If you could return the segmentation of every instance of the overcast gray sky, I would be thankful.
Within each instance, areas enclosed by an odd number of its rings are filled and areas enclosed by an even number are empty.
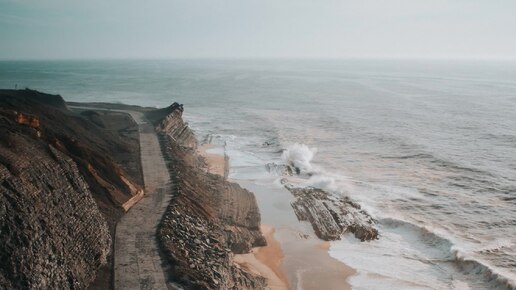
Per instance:
[[[278,57],[301,58],[405,57],[452,58],[516,58],[516,0],[508,0],[282,0],[88,0],[0,0],[0,59],[41,58],[224,58],[274,58]]]

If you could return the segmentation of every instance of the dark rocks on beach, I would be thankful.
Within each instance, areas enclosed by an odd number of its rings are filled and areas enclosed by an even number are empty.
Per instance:
[[[321,239],[328,241],[340,239],[341,235],[346,232],[352,232],[357,239],[362,241],[378,239],[378,231],[375,227],[376,222],[366,211],[362,210],[358,204],[350,200],[346,197],[338,197],[332,196],[323,190],[311,187],[303,188],[297,188],[284,182],[285,186],[297,199],[291,204],[297,216],[300,221],[307,221],[311,223],[315,233]]]

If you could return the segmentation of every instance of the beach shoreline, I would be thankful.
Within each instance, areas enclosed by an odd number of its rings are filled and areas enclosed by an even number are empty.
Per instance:
[[[267,284],[269,289],[278,290],[290,289],[288,286],[288,282],[284,274],[281,269],[281,264],[283,257],[283,253],[278,243],[274,238],[274,228],[268,225],[261,224],[260,229],[267,242],[267,246],[253,248],[251,252],[246,254],[236,254],[234,257],[234,262],[253,273],[261,276],[267,279]],[[224,155],[219,154],[221,147],[214,144],[201,144],[197,151],[204,159],[206,163],[206,172],[223,176],[226,169],[227,163]],[[218,152],[213,154],[213,151]]]
[[[343,290],[352,289],[347,279],[356,273],[356,270],[348,266],[329,255],[330,243],[317,238],[306,222],[300,222],[296,219],[287,219],[286,226],[268,221],[272,217],[267,217],[264,213],[269,212],[276,202],[265,196],[272,194],[256,188],[249,188],[248,184],[244,182],[242,186],[247,188],[255,194],[262,217],[261,231],[267,242],[266,246],[253,248],[251,252],[246,254],[238,254],[234,256],[234,262],[253,273],[265,277],[268,282],[267,289],[277,290],[290,289],[339,289]],[[224,155],[219,154],[225,150],[221,145],[211,144],[204,144],[198,147],[198,152],[204,159],[206,163],[206,171],[223,177],[229,165]],[[289,206],[284,208],[284,212],[274,212],[280,215],[285,214],[294,216],[293,209]],[[292,197],[288,192],[281,201],[289,205]],[[278,194],[274,197],[282,196]],[[263,222],[265,218],[267,222]]]

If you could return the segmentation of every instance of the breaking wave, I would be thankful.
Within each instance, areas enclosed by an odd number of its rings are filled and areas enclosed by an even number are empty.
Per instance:
[[[330,173],[325,170],[322,167],[311,164],[317,152],[317,148],[311,148],[304,144],[299,143],[295,143],[283,150],[281,157],[283,164],[275,164],[271,163],[266,165],[268,171],[274,173],[281,175],[296,175],[304,178],[304,182],[297,185],[302,187],[306,186],[318,188],[331,192],[338,191],[337,180],[338,176]]]
[[[306,144],[295,143],[286,149],[282,152],[282,159],[285,164],[289,166],[293,167],[296,173],[301,174],[308,174],[312,172],[313,168],[311,162],[313,158],[317,152],[317,148],[309,148]]]
[[[433,248],[441,251],[441,254],[434,256],[433,260],[424,261],[428,263],[433,264],[444,262],[449,262],[454,263],[463,274],[468,275],[474,275],[483,278],[481,280],[486,282],[487,286],[493,289],[508,289],[512,290],[516,289],[516,281],[510,278],[510,273],[502,273],[504,271],[490,265],[486,262],[475,258],[446,236],[446,234],[430,227],[417,225],[413,223],[404,220],[391,218],[384,218],[379,221],[383,226],[391,228],[400,228],[407,233],[411,232],[416,234],[422,242]],[[489,249],[511,246],[512,242],[503,240],[496,242],[488,247]]]

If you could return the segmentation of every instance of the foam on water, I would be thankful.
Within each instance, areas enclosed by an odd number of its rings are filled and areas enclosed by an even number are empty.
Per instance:
[[[380,285],[386,289],[510,289],[516,288],[513,273],[492,267],[485,261],[474,255],[474,251],[492,251],[502,248],[509,248],[515,245],[510,239],[498,239],[480,248],[473,246],[468,251],[464,241],[456,240],[453,235],[441,228],[418,225],[405,220],[398,213],[396,218],[387,218],[388,212],[382,212],[370,205],[377,204],[371,200],[365,207],[363,202],[374,196],[361,199],[359,195],[353,195],[362,201],[363,208],[380,217],[379,222],[381,240],[363,243],[358,241],[351,235],[346,235],[343,241],[332,242],[330,253],[333,257],[356,269],[359,273],[350,280],[354,289],[375,289]],[[297,186],[310,186],[320,188],[338,195],[351,187],[349,178],[333,173],[328,173],[319,165],[315,171],[312,162],[316,151],[303,144],[295,143],[283,152],[282,159],[288,165],[300,168],[300,176],[306,176],[297,182]],[[417,200],[418,199],[427,199],[418,189],[396,186],[374,185],[358,181],[358,186],[383,187],[381,191],[376,188],[376,192],[390,192],[390,199],[400,198]]]
[[[283,150],[280,159],[287,165],[300,168],[300,175],[286,178],[298,186],[310,186],[323,189],[334,194],[346,194],[352,188],[355,192],[354,197],[361,202],[363,208],[379,219],[380,240],[362,243],[350,235],[345,235],[342,241],[331,242],[330,255],[357,270],[357,275],[349,279],[354,289],[378,289],[379,284],[383,289],[515,289],[514,275],[508,271],[497,269],[473,255],[474,251],[487,251],[511,247],[515,244],[509,239],[500,239],[482,247],[468,246],[462,241],[457,240],[443,228],[418,225],[408,221],[398,212],[382,211],[375,207],[374,195],[357,196],[357,188],[365,187],[376,192],[390,192],[390,198],[425,199],[424,195],[416,189],[391,185],[381,185],[353,181],[349,177],[326,171],[322,166],[313,164],[317,150],[300,143],[295,143]],[[232,176],[236,179],[253,180],[261,185],[282,187],[278,171],[265,172],[264,165],[271,159],[257,157],[256,153],[240,151],[244,142],[238,142],[236,137],[226,141],[233,149],[228,151],[232,161],[235,165],[232,169]],[[271,173],[279,178],[270,177]]]
[[[354,289],[372,289],[374,285],[382,285],[382,289],[512,289],[516,286],[511,279],[483,263],[470,257],[448,239],[444,238],[445,234],[435,229],[420,227],[404,221],[392,219],[385,219],[380,221],[380,228],[381,236],[379,240],[362,243],[358,241],[351,235],[346,235],[344,240],[331,242],[330,255],[357,269],[358,274],[350,279]]]

